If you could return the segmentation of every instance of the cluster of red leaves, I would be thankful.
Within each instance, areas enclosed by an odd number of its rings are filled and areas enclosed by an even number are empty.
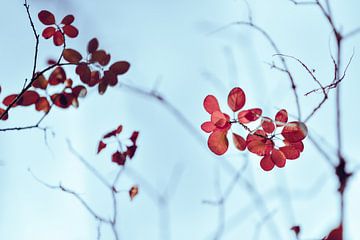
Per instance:
[[[103,69],[109,64],[111,57],[107,52],[101,49],[98,49],[99,45],[98,39],[94,38],[89,41],[87,48],[88,62],[80,62],[76,68],[76,74],[78,74],[82,82],[90,87],[94,86],[98,84],[98,90],[99,94],[104,94],[108,86],[115,86],[118,82],[118,76],[125,74],[130,68],[130,64],[126,61],[118,61],[110,65],[108,69]],[[78,63],[82,58],[80,54],[74,50],[68,52],[64,52],[64,58],[69,62],[74,62]],[[90,63],[94,69],[89,68]]]
[[[139,133],[138,131],[134,131],[129,139],[131,143],[131,145],[126,146],[125,150],[119,138],[119,135],[122,131],[123,127],[124,126],[120,125],[117,128],[109,132],[103,136],[98,145],[97,153],[99,154],[99,153],[108,146],[105,142],[109,139],[115,139],[118,144],[118,148],[112,155],[112,162],[116,163],[121,166],[125,165],[127,159],[132,159],[135,154],[137,147],[136,143]]]
[[[71,106],[78,107],[79,103],[78,98],[87,96],[87,88],[83,85],[79,84],[75,85],[72,79],[67,77],[64,69],[59,62],[52,60],[47,61],[54,69],[47,79],[42,73],[36,73],[30,89],[26,91],[20,96],[17,94],[12,94],[5,97],[2,102],[6,106],[28,106],[35,105],[35,109],[47,113],[53,104],[61,108],[67,108]],[[90,87],[98,86],[98,90],[99,94],[104,94],[108,86],[115,86],[118,82],[118,77],[126,73],[130,69],[130,64],[126,61],[118,61],[110,65],[108,69],[104,69],[109,63],[111,58],[110,54],[99,48],[99,41],[94,37],[87,45],[87,58],[83,60],[83,56],[76,50],[69,48],[64,49],[62,53],[62,58],[69,63],[76,66],[75,72],[79,77],[82,83]],[[53,37],[55,45],[62,45],[66,36],[73,38],[78,35],[78,31],[72,24],[74,20],[74,15],[68,15],[63,18],[60,24],[56,24],[55,17],[51,12],[43,10],[38,13],[39,21],[48,26],[43,31],[42,35],[46,38]],[[1,117],[3,121],[8,119],[8,113]],[[0,108],[0,116],[4,114],[5,109]],[[59,86],[61,86],[61,90],[59,92]]]
[[[65,35],[71,38],[74,38],[78,36],[78,29],[72,25],[72,24],[74,20],[75,19],[73,15],[67,15],[63,18],[59,24],[57,24],[55,18],[54,14],[46,10],[43,10],[38,13],[38,17],[41,22],[45,25],[48,26],[43,30],[42,35],[45,39],[53,38],[53,41],[55,46],[59,46],[63,45],[65,41],[64,37]]]
[[[287,160],[293,160],[299,158],[300,154],[304,148],[302,141],[307,135],[307,129],[305,123],[294,121],[288,123],[288,115],[285,109],[280,110],[276,115],[274,120],[268,117],[262,116],[262,109],[258,108],[254,108],[245,110],[240,110],[245,106],[246,98],[244,91],[240,87],[235,87],[229,92],[227,101],[228,105],[234,114],[238,111],[237,119],[230,119],[229,115],[221,111],[216,97],[212,95],[208,95],[204,100],[203,104],[205,109],[211,116],[209,121],[204,122],[201,126],[202,130],[210,134],[208,141],[208,146],[211,151],[218,155],[222,155],[227,151],[229,144],[227,134],[233,124],[237,123],[247,130],[248,134],[246,140],[240,135],[236,133],[232,132],[232,138],[235,146],[238,150],[243,151],[247,148],[250,152],[263,157],[260,162],[261,168],[266,171],[270,171],[276,166],[280,168],[284,167]],[[258,120],[262,120],[261,121],[256,131],[251,131],[247,124]],[[281,146],[275,144],[275,140],[279,140]],[[282,135],[282,139],[278,136]]]

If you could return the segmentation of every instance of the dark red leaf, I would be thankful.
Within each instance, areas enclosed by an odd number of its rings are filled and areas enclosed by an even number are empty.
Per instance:
[[[84,83],[89,85],[89,84],[91,80],[91,71],[86,63],[80,63],[76,68],[76,74],[78,74],[80,78],[80,80]]]
[[[50,27],[45,28],[42,33],[42,35],[45,39],[49,39],[49,38],[53,37],[54,34],[56,30],[54,27],[50,26]]]
[[[343,240],[343,228],[341,224],[340,226],[339,226],[331,231],[327,236],[322,239],[324,240]]]
[[[235,133],[232,134],[234,144],[237,149],[241,151],[244,151],[245,150],[247,145],[245,139],[241,136]]]
[[[59,46],[63,45],[64,43],[64,37],[62,33],[58,30],[54,33],[53,38],[54,45]]]
[[[129,70],[130,66],[130,64],[126,61],[119,61],[114,63],[110,66],[109,70],[115,74],[118,75],[124,74]]]
[[[61,67],[56,67],[52,73],[50,75],[48,82],[51,85],[58,85],[60,83],[64,83],[66,79],[66,74],[63,68]]]
[[[66,25],[62,27],[64,34],[71,38],[74,38],[78,36],[78,32],[79,33],[77,28],[71,25]]]
[[[106,138],[110,138],[110,137],[118,135],[117,134],[117,129],[113,130],[103,136],[104,140]]]
[[[74,16],[72,15],[68,15],[66,16],[62,19],[61,24],[68,25],[70,25],[74,20]]]
[[[30,90],[29,91],[25,91],[24,93],[19,99],[17,103],[17,105],[24,106],[29,106],[36,103],[40,97],[38,93],[34,91]]]
[[[220,108],[217,100],[215,96],[211,95],[207,95],[204,100],[203,105],[206,111],[210,114],[211,114],[216,111],[220,111]]]
[[[51,99],[55,105],[61,108],[67,108],[72,105],[73,101],[73,96],[71,94],[67,93],[63,92],[65,93],[55,94],[54,93],[51,97]]]
[[[98,154],[105,148],[106,148],[107,145],[102,141],[100,141],[98,147],[97,154]]]
[[[136,144],[136,141],[138,137],[139,133],[138,131],[134,131],[131,136],[130,139],[133,143],[134,144]]]
[[[294,226],[291,228],[292,232],[293,230],[297,238],[299,235],[301,230],[300,226]]]
[[[132,159],[136,151],[137,147],[136,145],[132,145],[132,146],[127,147],[126,155],[129,156],[130,159]]]
[[[113,72],[106,70],[108,71],[104,71],[104,76],[102,77],[108,79],[106,80],[107,82],[110,86],[115,86],[118,82],[117,77]]]
[[[64,59],[70,63],[77,63],[81,61],[82,59],[82,58],[81,54],[77,51],[73,49],[68,48],[63,51],[63,55]]]
[[[72,93],[74,98],[82,97],[80,98],[82,98],[86,96],[87,94],[87,90],[84,86],[80,85],[77,86],[76,85],[73,89],[72,87]]]
[[[226,136],[227,132],[220,131],[216,131],[212,133],[211,133],[208,139],[208,146],[210,150],[214,153],[218,155],[222,155],[223,154],[227,151],[228,147],[228,140]]]
[[[97,39],[98,38],[94,38],[89,41],[87,49],[88,53],[92,53],[96,51],[98,49],[99,43]]]
[[[246,99],[244,91],[240,88],[238,87],[234,87],[230,92],[228,96],[228,100],[227,101],[229,106],[233,112],[235,112],[239,110],[245,105]]]
[[[108,54],[103,50],[97,50],[92,53],[90,61],[93,62],[98,62],[100,65],[104,66],[108,64],[110,60],[110,55]]]
[[[117,163],[119,165],[123,166],[125,164],[126,160],[126,154],[124,153],[122,153],[118,151],[116,151],[112,156],[112,162]]]
[[[13,94],[11,95],[10,95],[4,98],[3,100],[3,104],[6,106],[8,106],[17,98],[18,94]],[[12,106],[14,107],[17,105],[15,104]]]
[[[50,25],[55,24],[55,16],[50,12],[46,10],[43,10],[39,12],[38,15],[39,20],[45,25]]]
[[[123,126],[121,125],[119,125],[116,130],[116,134],[120,134],[122,132],[123,128]]]

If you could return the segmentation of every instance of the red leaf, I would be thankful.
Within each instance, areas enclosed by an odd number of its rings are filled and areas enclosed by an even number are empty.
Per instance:
[[[89,41],[87,49],[88,53],[92,53],[96,51],[98,49],[99,43],[97,39],[98,38],[94,38]]]
[[[250,141],[247,145],[248,150],[251,152],[260,156],[265,156],[267,152],[267,146],[265,141],[261,140],[252,140],[254,141]]]
[[[16,98],[18,95],[19,94],[14,94],[10,95],[6,97],[3,99],[3,103],[5,106],[9,106]],[[12,106],[14,107],[17,105],[15,104]]]
[[[39,12],[38,15],[39,20],[45,25],[50,25],[55,24],[55,16],[50,12],[46,10],[43,10]]]
[[[133,143],[134,144],[136,144],[136,141],[138,137],[139,133],[138,131],[134,131],[131,136],[130,139]]]
[[[117,163],[119,165],[123,166],[125,164],[126,160],[126,154],[122,153],[118,151],[116,151],[112,156],[112,162]]]
[[[268,155],[265,156],[261,159],[260,164],[261,168],[265,171],[269,171],[273,169],[275,165],[270,156]]]
[[[56,67],[52,73],[50,75],[48,83],[51,85],[58,85],[60,83],[64,83],[66,79],[66,74],[63,68],[61,67]]]
[[[63,92],[65,93],[55,94],[54,93],[51,97],[51,99],[55,105],[61,108],[67,108],[72,105],[73,100],[73,96],[71,94],[67,93]]]
[[[117,129],[113,130],[103,136],[104,140],[106,138],[110,138],[110,137],[118,135],[117,134]]]
[[[262,112],[263,111],[259,108],[253,108],[255,109],[244,110],[239,112],[238,117],[239,122],[243,123],[244,124],[254,121],[255,121],[261,116]]]
[[[212,133],[211,133],[208,139],[208,146],[210,150],[214,153],[218,155],[222,155],[223,154],[227,151],[228,147],[228,140],[226,136],[227,134],[227,132],[221,131],[216,131]]]
[[[227,101],[229,106],[233,112],[235,112],[241,109],[245,104],[246,99],[244,91],[240,88],[238,87],[234,87],[230,92],[228,96],[228,100]]]
[[[46,89],[48,85],[48,82],[42,74],[38,76],[37,74],[38,74],[40,73],[36,73],[36,78],[37,77],[35,81],[32,84],[33,87],[42,89]]]
[[[263,129],[266,133],[272,133],[275,129],[275,125],[271,119],[267,117],[264,117],[263,116],[261,125]]]
[[[275,116],[276,127],[277,126],[281,126],[285,125],[286,122],[287,124],[288,118],[288,114],[286,110],[284,109],[280,109],[282,110],[279,110]]]
[[[296,142],[292,143],[286,140],[284,140],[284,144],[287,146],[291,146],[298,150],[298,151],[302,152],[304,149],[304,144],[300,141],[301,142]]]
[[[77,28],[71,25],[66,25],[62,27],[64,34],[71,38],[74,38],[78,36],[78,32],[79,33]]]
[[[79,86],[74,86],[76,87],[72,88],[72,93],[74,98],[82,97],[80,98],[82,98],[86,96],[87,94],[87,90],[84,86],[78,85]]]
[[[207,133],[209,133],[215,130],[216,128],[216,126],[210,121],[206,122],[205,122],[201,125],[201,129]]]
[[[293,160],[294,160],[300,157],[300,151],[299,151],[293,147],[291,146],[284,146],[279,148],[281,152],[285,155],[286,159]]]
[[[108,54],[103,50],[97,50],[92,53],[90,61],[93,62],[97,62],[101,65],[104,66],[108,64],[110,60],[110,55]]]
[[[266,135],[267,136],[265,132],[263,130],[259,129],[260,130],[256,130],[255,133],[251,134],[249,133],[246,140],[249,144],[250,141],[258,140],[259,141],[264,141],[265,143],[266,139]]]
[[[17,103],[17,105],[24,106],[29,106],[36,103],[40,97],[38,93],[34,91],[30,90],[29,91],[25,91],[24,93],[19,99]]]
[[[62,33],[58,30],[54,33],[53,37],[53,41],[56,46],[59,46],[64,44],[64,37]]]
[[[68,15],[66,16],[62,19],[61,24],[68,25],[70,25],[74,20],[74,16],[72,15]]]
[[[133,186],[132,186],[129,191],[129,195],[131,200],[133,200],[138,193],[139,192],[138,187],[137,185]]]
[[[224,127],[227,122],[227,120],[226,116],[222,113],[218,111],[216,111],[211,114],[211,122],[217,127]]]
[[[298,142],[304,139],[307,135],[308,130],[305,124],[301,122],[288,122],[284,127],[281,133],[286,140],[290,142]]]
[[[123,128],[123,126],[121,125],[119,125],[116,130],[116,134],[120,134],[122,132]],[[134,133],[133,132],[133,134],[134,134]]]
[[[126,155],[129,156],[130,159],[132,159],[136,151],[137,147],[136,145],[132,145],[132,146],[127,147]]]
[[[64,59],[70,63],[77,63],[81,61],[82,59],[82,58],[81,54],[77,51],[73,49],[68,48],[63,51],[63,55]]]
[[[36,103],[35,107],[37,111],[43,111],[47,113],[50,109],[50,105],[46,97],[40,97]]]
[[[106,70],[108,71],[104,71],[104,76],[102,77],[107,79],[106,82],[111,86],[115,86],[118,82],[117,77],[113,72]]]
[[[246,144],[247,146],[245,139],[241,136],[235,133],[232,134],[234,144],[237,149],[241,151],[244,151],[246,148]]]
[[[109,70],[115,74],[118,75],[124,74],[129,70],[130,66],[130,64],[126,61],[119,61],[114,63],[110,66]]]
[[[293,230],[297,238],[299,235],[301,230],[300,226],[294,226],[291,228],[292,232]]]
[[[286,158],[285,154],[282,151],[275,149],[274,148],[271,154],[271,158],[273,162],[274,162],[277,167],[281,168],[285,166],[286,162]]]
[[[108,86],[108,83],[106,78],[102,78],[102,79],[99,84],[98,87],[98,93],[101,95],[103,95],[105,92]]]
[[[54,34],[56,30],[54,27],[50,26],[50,27],[45,28],[42,33],[42,36],[46,39],[47,39],[51,38]]]
[[[3,120],[4,120],[4,121],[8,119],[8,114],[7,113],[0,119]],[[5,110],[5,109],[0,108],[0,116],[4,114]]]
[[[343,228],[341,224],[340,226],[332,230],[327,236],[322,239],[325,240],[343,240],[343,236],[342,238],[343,232]]]
[[[98,147],[97,154],[98,154],[105,148],[106,148],[107,145],[102,141],[100,141]]]
[[[207,95],[204,100],[203,105],[206,111],[210,114],[211,114],[216,111],[220,111],[220,108],[217,100],[215,96],[211,95]]]
[[[87,65],[86,63],[80,63],[76,68],[76,74],[78,74],[80,78],[81,81],[86,84],[89,84],[91,80],[91,71]]]

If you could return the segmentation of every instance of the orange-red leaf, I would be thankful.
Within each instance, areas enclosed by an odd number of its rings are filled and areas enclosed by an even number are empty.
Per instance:
[[[220,108],[217,100],[215,96],[211,95],[207,95],[204,100],[203,105],[206,111],[210,114],[211,114],[216,111],[220,111]]]
[[[30,90],[29,91],[25,91],[24,93],[19,99],[17,103],[17,105],[24,106],[29,106],[36,103],[40,97],[38,93],[34,91]]]
[[[137,185],[135,185],[131,187],[129,191],[129,196],[132,201],[136,196],[138,194],[139,190]]]
[[[64,59],[70,63],[77,63],[81,61],[82,59],[82,58],[81,54],[77,51],[73,49],[68,48],[63,51],[63,55]]]
[[[288,122],[284,127],[281,133],[286,140],[290,142],[298,142],[304,139],[307,135],[308,130],[304,122]]]
[[[66,79],[66,74],[63,68],[61,67],[56,67],[52,73],[50,74],[48,83],[51,85],[58,85],[60,83],[64,83]]]
[[[11,95],[10,95],[4,98],[3,100],[3,104],[6,106],[8,106],[17,98],[18,94],[13,94]],[[12,106],[14,107],[17,105],[15,104]]]
[[[233,112],[235,112],[241,109],[245,104],[246,99],[244,91],[240,88],[238,87],[234,87],[230,92],[228,96],[228,100],[227,101],[229,106]]]
[[[246,144],[247,146],[245,139],[241,136],[235,133],[232,134],[234,144],[237,149],[241,151],[244,151],[246,148]]]
[[[244,124],[254,121],[255,121],[261,116],[262,112],[263,111],[259,108],[253,108],[255,109],[244,110],[239,112],[238,114],[238,118],[239,122],[240,122]]]
[[[41,74],[42,75],[37,76],[37,78],[32,84],[33,87],[42,89],[46,89],[48,85],[48,82],[45,77]],[[40,73],[35,73],[38,74]]]
[[[37,111],[43,111],[47,113],[50,109],[50,105],[46,97],[40,97],[37,102],[36,101],[35,107]]]
[[[212,133],[211,133],[208,139],[208,146],[210,150],[214,153],[218,155],[222,155],[223,154],[227,151],[228,147],[228,140],[226,136],[227,132],[221,131],[216,131]]]
[[[39,12],[38,15],[39,20],[45,25],[50,25],[55,24],[55,16],[50,12],[46,10],[43,10]]]

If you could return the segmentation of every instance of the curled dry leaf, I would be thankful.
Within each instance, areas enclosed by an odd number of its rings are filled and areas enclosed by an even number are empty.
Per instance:
[[[129,191],[129,195],[131,201],[132,200],[138,195],[139,189],[137,185],[135,185],[131,187]]]

